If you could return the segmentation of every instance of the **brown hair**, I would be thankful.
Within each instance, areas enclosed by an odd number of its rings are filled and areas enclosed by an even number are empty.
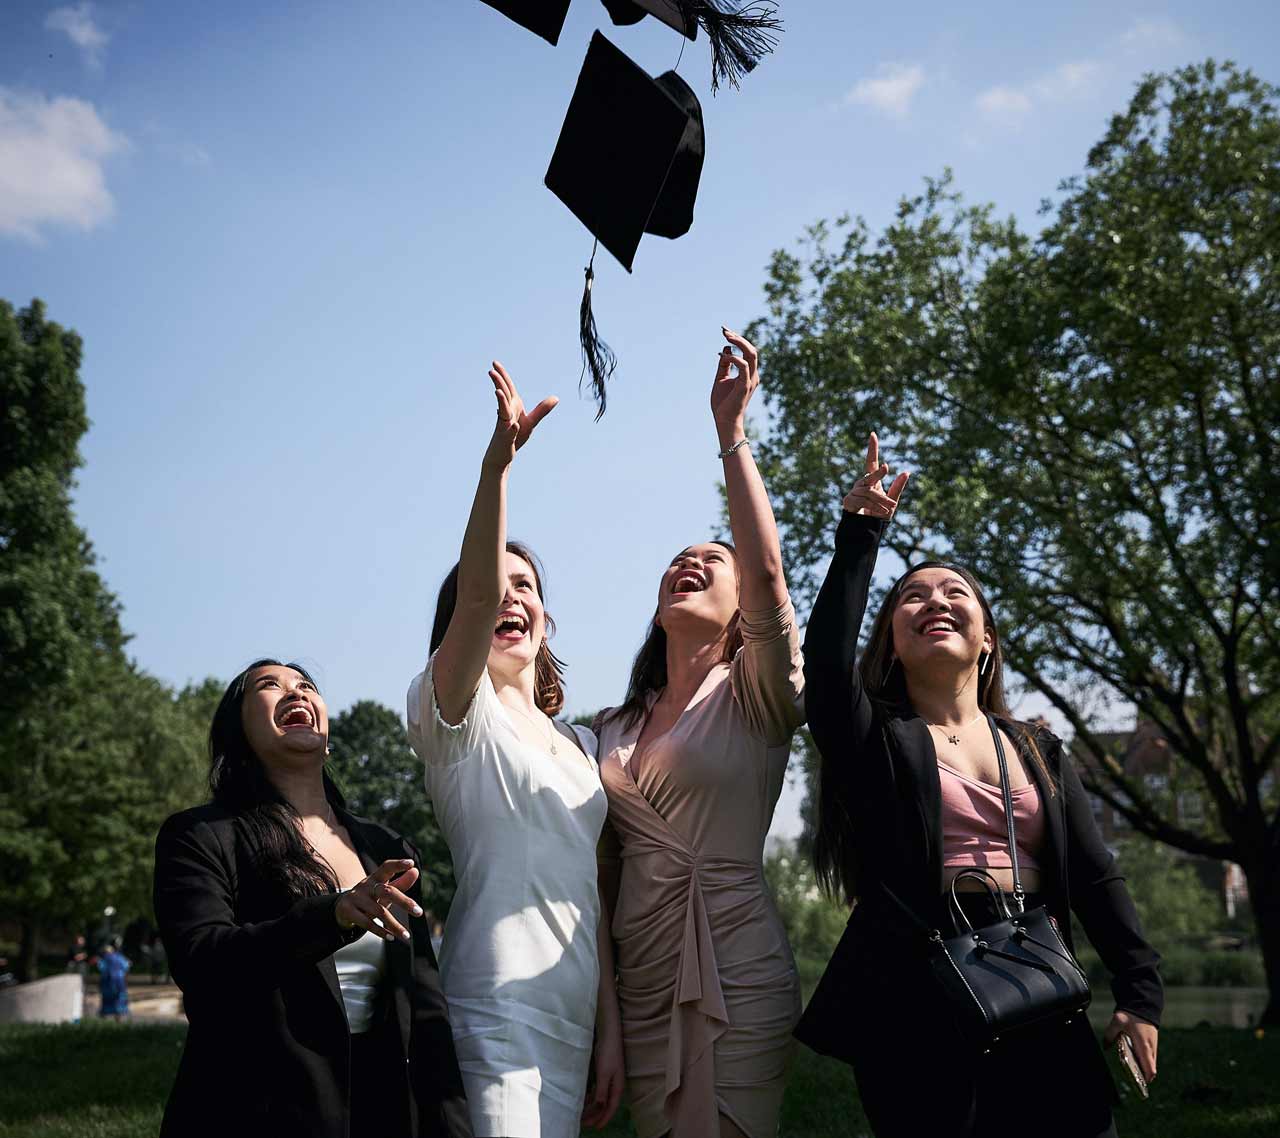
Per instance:
[[[564,708],[563,672],[566,666],[550,649],[547,638],[555,633],[555,621],[544,609],[546,633],[535,657],[535,701],[538,708],[549,716],[554,717]],[[434,654],[443,640],[457,604],[459,564],[455,563],[440,586],[429,646],[430,653]],[[519,557],[529,565],[533,573],[535,587],[540,600],[545,601],[543,586],[544,572],[540,562],[529,547],[517,541],[506,541],[506,551]]]
[[[1053,779],[1036,742],[1033,729],[1014,720],[1006,698],[1003,676],[1004,661],[999,633],[990,604],[976,578],[967,570],[950,562],[928,561],[911,566],[890,588],[874,620],[865,649],[857,664],[864,690],[870,698],[891,709],[910,710],[906,678],[894,648],[892,620],[906,583],[917,571],[938,567],[955,573],[963,579],[979,602],[992,643],[991,653],[978,678],[978,704],[981,709],[1013,726],[1013,738],[1021,753],[1039,766],[1052,795],[1055,791]],[[815,869],[820,884],[830,896],[842,896],[851,903],[857,896],[853,825],[845,801],[847,793],[833,764],[820,763],[818,815],[813,846]]]
[[[623,703],[604,714],[603,721],[621,718],[625,726],[630,727],[644,715],[646,699],[649,693],[665,687],[668,681],[666,654],[667,642],[666,632],[657,622],[658,609],[656,607],[646,636],[634,659],[626,696]],[[726,629],[725,645],[719,663],[731,661],[743,644],[739,609],[734,614]],[[736,548],[728,541],[714,540],[709,544],[717,544],[729,551],[734,560],[735,576],[738,572]]]

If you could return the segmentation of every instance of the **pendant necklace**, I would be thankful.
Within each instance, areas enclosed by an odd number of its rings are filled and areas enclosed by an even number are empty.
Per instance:
[[[550,721],[550,717],[543,715],[547,723],[549,753],[554,756],[558,755],[555,739],[556,732]],[[511,710],[515,710],[523,718],[532,725],[535,721],[521,709],[512,707]]]
[[[959,732],[966,730],[979,720],[985,717],[986,712],[984,711],[973,719],[955,730],[955,733],[949,733],[943,725],[930,723],[928,725],[937,729],[943,733],[945,739],[953,745],[959,746]]]

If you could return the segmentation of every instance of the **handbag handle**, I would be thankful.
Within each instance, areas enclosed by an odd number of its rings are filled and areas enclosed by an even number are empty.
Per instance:
[[[952,879],[949,895],[949,903],[956,920],[956,929],[960,930],[962,923],[970,933],[974,932],[973,926],[960,903],[957,893],[957,884],[960,879],[967,877],[979,880],[1006,920],[1012,920],[1006,901],[1004,891],[995,878],[988,870],[980,868],[966,868],[958,872]]]
[[[1009,781],[1007,762],[1002,740],[993,715],[987,713],[987,719],[994,740],[1000,776],[1000,781],[1005,813],[1011,868],[1014,885],[1013,894],[1018,914],[1023,914],[1025,907],[1025,892],[1022,886],[1019,870],[1011,791]]]

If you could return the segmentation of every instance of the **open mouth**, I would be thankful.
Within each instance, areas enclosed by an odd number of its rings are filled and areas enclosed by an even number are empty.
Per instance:
[[[955,621],[948,617],[937,617],[925,621],[919,628],[920,634],[926,636],[941,636],[958,632],[958,627]]]
[[[495,627],[494,636],[499,639],[510,642],[518,641],[524,637],[528,629],[528,621],[518,613],[507,613],[500,617]]]
[[[279,721],[279,725],[284,728],[294,728],[298,727],[313,728],[315,723],[314,716],[309,707],[302,704],[293,704],[284,714]]]
[[[707,587],[707,582],[698,574],[688,571],[684,571],[679,574],[674,581],[670,590],[673,595],[689,594],[704,591]]]

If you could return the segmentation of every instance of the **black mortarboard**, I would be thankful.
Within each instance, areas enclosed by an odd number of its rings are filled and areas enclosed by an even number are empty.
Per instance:
[[[564,24],[571,0],[481,0],[515,22],[555,45]]]
[[[741,77],[753,70],[763,56],[773,51],[781,25],[774,0],[632,0],[602,0],[615,25],[637,24],[645,15],[652,15],[691,40],[695,39],[700,23],[706,32],[712,48],[712,91],[716,91],[723,80],[736,88]]]
[[[705,149],[701,108],[692,89],[673,71],[654,79],[598,31],[593,36],[545,178],[545,183],[629,272],[643,233],[647,232],[675,239],[690,229]],[[580,326],[585,371],[591,370],[593,387],[601,414],[605,403],[605,383],[617,362],[596,332],[591,307],[594,253],[587,270]]]

